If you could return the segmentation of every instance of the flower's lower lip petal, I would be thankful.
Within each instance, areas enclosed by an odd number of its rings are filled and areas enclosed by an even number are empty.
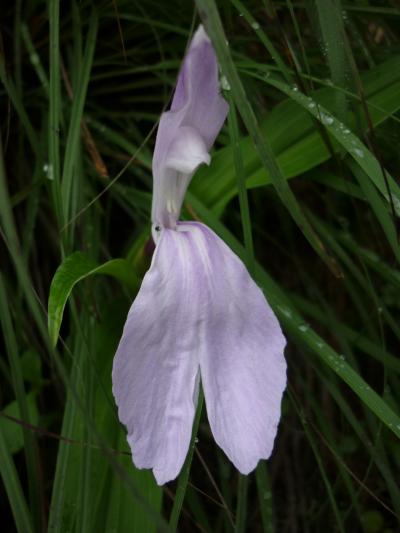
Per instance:
[[[286,342],[279,325],[262,292],[249,275],[242,262],[208,227],[190,222],[192,239],[204,260],[203,272],[211,272],[208,281],[208,310],[204,341],[200,348],[200,368],[209,422],[215,439],[241,473],[247,474],[255,468],[260,459],[268,458],[271,454],[280,416],[282,395],[286,385],[286,365],[283,353]]]
[[[130,310],[113,364],[113,391],[118,407],[119,418],[126,425],[134,463],[139,468],[152,468],[159,485],[175,478],[181,469],[188,451],[197,399],[198,349],[199,340],[196,325],[199,311],[196,306],[197,277],[193,271],[194,267],[190,259],[188,239],[184,234],[173,231],[164,230],[156,249],[151,267]]]
[[[283,354],[285,342],[277,320],[257,285],[253,282],[241,261],[208,227],[198,223],[179,223],[176,231],[164,229],[154,255],[151,268],[145,277],[140,291],[130,311],[113,365],[113,392],[119,408],[119,417],[128,429],[128,441],[131,446],[134,463],[140,468],[152,468],[160,485],[178,476],[188,450],[197,398],[197,376],[200,368],[210,426],[217,442],[242,474],[250,472],[261,458],[268,458],[271,453],[280,415],[280,405],[286,382],[286,366]]]

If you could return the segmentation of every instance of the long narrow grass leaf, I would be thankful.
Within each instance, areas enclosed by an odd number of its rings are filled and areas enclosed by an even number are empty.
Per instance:
[[[244,88],[232,59],[217,8],[214,0],[197,0],[197,6],[214,45],[222,69],[229,82],[234,100],[243,120],[256,147],[257,152],[263,164],[270,173],[272,183],[283,203],[313,248],[334,273],[338,273],[337,265],[325,248],[323,244],[306,219],[297,201],[277,163],[269,143],[263,136],[254,112],[247,98]]]

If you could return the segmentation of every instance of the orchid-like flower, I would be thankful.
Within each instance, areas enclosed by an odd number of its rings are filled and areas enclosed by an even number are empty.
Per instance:
[[[285,340],[277,320],[260,289],[251,278],[242,262],[210,228],[200,222],[180,222],[178,218],[188,184],[199,165],[210,162],[209,152],[226,118],[228,105],[219,92],[218,65],[213,46],[201,25],[193,38],[181,69],[170,110],[161,115],[153,159],[153,177],[152,232],[156,246],[151,265],[129,312],[113,365],[113,391],[118,407],[119,418],[127,428],[133,461],[136,467],[152,469],[158,484],[163,484],[177,477],[182,467],[189,448],[201,379],[211,431],[216,441],[239,471],[246,474],[253,470],[261,458],[267,459],[271,454],[279,420],[282,395],[286,385]]]

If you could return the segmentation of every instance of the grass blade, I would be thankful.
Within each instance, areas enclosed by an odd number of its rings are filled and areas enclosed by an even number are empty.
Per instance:
[[[28,509],[18,477],[16,469],[11,456],[7,448],[2,431],[0,426],[0,454],[1,458],[0,465],[0,472],[13,514],[18,533],[33,533],[34,531]]]
[[[275,529],[274,524],[272,490],[272,488],[268,473],[267,467],[265,462],[261,461],[257,467],[256,472],[256,477],[259,499],[259,503],[264,533],[274,533]]]
[[[49,0],[48,5],[48,15],[50,31],[49,38],[49,68],[50,72],[49,83],[49,119],[48,142],[48,160],[49,178],[51,178],[53,203],[59,227],[61,228],[64,224],[64,216],[61,195],[60,170],[60,132],[62,101],[61,94],[60,71],[60,47],[59,42],[60,26],[60,5],[59,0]]]
[[[204,396],[202,391],[200,389],[197,409],[193,426],[192,435],[188,454],[181,472],[179,476],[177,489],[175,495],[173,507],[171,511],[169,522],[170,528],[174,533],[177,529],[186,493],[194,452],[196,444],[197,434],[200,422],[204,400]]]
[[[338,274],[338,270],[334,260],[328,253],[323,244],[306,219],[298,203],[278,165],[268,142],[262,135],[258,122],[249,102],[231,56],[218,11],[214,0],[197,0],[198,10],[216,50],[221,68],[227,78],[232,91],[233,98],[252,139],[256,147],[257,152],[263,164],[270,174],[271,180],[281,200],[311,245],[317,253],[334,273]]]
[[[72,192],[75,186],[73,182],[74,171],[77,161],[82,119],[88,85],[93,61],[98,25],[98,17],[96,11],[93,11],[90,19],[90,23],[86,40],[86,46],[77,88],[75,92],[72,105],[70,123],[67,137],[63,169],[62,174],[62,184],[61,189],[64,213],[68,221],[74,214],[71,211],[72,206],[71,202]]]
[[[21,419],[28,424],[32,422],[25,389],[20,357],[18,346],[11,320],[11,315],[10,310],[7,305],[8,297],[4,286],[2,273],[0,271],[0,319],[9,360],[13,385]],[[35,435],[30,432],[27,428],[22,427],[25,457],[27,469],[30,500],[32,511],[33,520],[37,528],[44,528],[44,509],[40,483],[40,467],[38,463],[39,457]]]
[[[317,357],[343,380],[353,391],[358,397],[375,415],[379,419],[400,439],[400,417],[385,400],[383,400],[347,362],[343,361],[339,354],[320,337],[302,318],[290,303],[289,299],[285,296],[283,292],[270,277],[260,266],[256,264],[256,278],[264,289],[270,305],[279,318],[285,329],[294,341],[308,347]],[[212,229],[223,239],[242,260],[244,259],[244,249],[213,213],[209,210],[196,198],[190,194],[188,199],[193,208]]]

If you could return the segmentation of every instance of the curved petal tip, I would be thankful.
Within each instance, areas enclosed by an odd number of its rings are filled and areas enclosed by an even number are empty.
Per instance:
[[[211,42],[202,24],[201,23],[193,36],[191,43],[191,47],[194,47],[200,45],[205,42],[211,43],[209,42]]]

